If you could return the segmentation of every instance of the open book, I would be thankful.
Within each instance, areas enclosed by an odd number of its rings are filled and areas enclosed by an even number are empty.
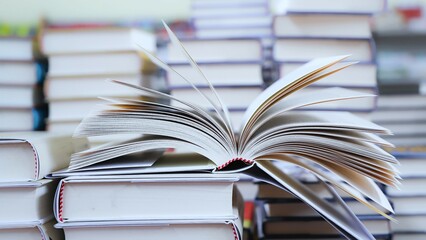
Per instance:
[[[80,152],[72,156],[68,171],[77,171],[122,156],[133,153],[168,148],[185,148],[204,156],[211,160],[215,165],[213,172],[242,172],[277,186],[293,194],[308,204],[343,234],[349,238],[374,239],[331,187],[329,189],[336,199],[335,203],[341,206],[338,208],[323,200],[296,180],[275,166],[273,161],[282,161],[294,164],[312,172],[322,181],[343,191],[386,217],[391,218],[363,196],[365,196],[392,213],[392,208],[385,196],[374,181],[395,187],[399,184],[395,158],[383,150],[380,146],[392,146],[375,134],[391,134],[388,130],[348,113],[310,112],[290,111],[314,104],[373,96],[338,88],[329,89],[297,95],[298,90],[347,67],[354,63],[343,61],[348,56],[341,56],[316,59],[280,79],[265,90],[253,101],[247,110],[238,134],[234,132],[228,110],[209,81],[200,70],[197,64],[169,28],[165,26],[175,47],[179,48],[186,57],[198,76],[209,85],[209,95],[201,91],[193,85],[191,79],[180,76],[193,86],[195,92],[209,102],[213,111],[200,107],[195,103],[182,101],[170,95],[147,88],[115,80],[113,82],[138,90],[145,95],[156,98],[162,101],[142,101],[122,99],[106,99],[109,103],[100,110],[84,119],[76,131],[75,136],[95,136],[115,134],[140,133],[146,137],[137,140],[110,144]],[[152,61],[172,74],[180,74],[149,52],[144,51]],[[177,101],[181,106],[163,104],[164,100]]]

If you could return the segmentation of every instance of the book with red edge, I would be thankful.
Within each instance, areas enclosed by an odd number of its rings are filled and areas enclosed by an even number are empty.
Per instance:
[[[213,113],[193,102],[182,101],[172,96],[152,89],[115,80],[113,82],[139,90],[143,93],[162,99],[178,101],[184,106],[180,107],[151,101],[131,101],[123,99],[107,99],[110,103],[84,119],[75,132],[75,136],[89,136],[136,132],[144,134],[144,137],[123,143],[117,142],[80,152],[72,156],[68,172],[75,172],[110,159],[131,153],[164,148],[184,148],[208,158],[215,166],[211,173],[241,172],[290,192],[308,204],[342,234],[348,238],[373,239],[373,236],[336,193],[331,191],[337,202],[333,205],[320,198],[297,180],[274,165],[275,161],[286,162],[303,168],[315,174],[319,179],[347,193],[384,216],[390,218],[387,214],[359,196],[366,196],[388,211],[393,212],[392,207],[384,194],[374,181],[395,187],[399,185],[398,174],[395,166],[399,162],[380,147],[393,146],[375,134],[390,134],[388,130],[351,114],[342,112],[332,113],[290,111],[302,107],[327,102],[366,97],[371,95],[338,88],[326,89],[309,93],[296,93],[301,89],[344,68],[349,67],[352,63],[344,60],[349,56],[340,56],[315,59],[277,81],[262,92],[250,105],[246,111],[238,135],[234,133],[228,109],[194,60],[170,29],[165,25],[176,50],[191,64],[198,77],[204,78],[211,92],[210,96],[204,94],[186,78],[195,91],[212,105]],[[147,51],[147,56],[159,66],[172,73],[177,74],[171,67]],[[325,174],[323,168],[328,169],[329,173]],[[336,66],[340,61],[346,64]]]
[[[148,238],[163,239],[199,239],[230,239],[241,240],[243,233],[243,204],[241,196],[234,186],[234,182],[239,178],[235,175],[225,174],[175,173],[173,174],[158,174],[103,176],[79,176],[71,177],[61,180],[57,188],[54,200],[54,215],[58,222],[56,227],[63,228],[67,239],[89,239],[94,236],[98,239],[115,239],[117,235],[127,232],[127,237],[141,235]],[[209,236],[204,236],[205,232],[209,232]],[[114,205],[113,211],[110,205]]]
[[[0,183],[15,182],[30,182],[42,179],[53,171],[66,167],[69,163],[70,156],[74,153],[88,148],[88,144],[86,138],[74,138],[69,134],[63,134],[43,132],[6,132],[0,134],[0,154],[2,161],[0,161]]]

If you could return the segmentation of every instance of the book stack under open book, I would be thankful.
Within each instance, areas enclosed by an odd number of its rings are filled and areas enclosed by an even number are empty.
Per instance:
[[[234,182],[238,180],[235,176],[227,174],[179,174],[127,175],[84,177],[71,177],[61,180],[56,193],[54,206],[55,216],[58,222],[57,227],[64,229],[66,240],[90,240],[141,239],[139,238],[164,240],[169,239],[207,239],[215,240],[242,239],[242,201],[241,197],[234,187]]]
[[[322,81],[313,84],[305,90],[312,92],[329,86],[343,87],[372,94],[377,92],[375,48],[370,25],[371,14],[382,11],[385,6],[386,0],[362,1],[342,1],[338,0],[328,1],[298,0],[289,0],[285,1],[276,1],[278,15],[274,18],[273,31],[276,38],[273,51],[273,57],[276,63],[280,77],[284,76],[313,58],[352,53],[351,60],[360,61],[357,65],[335,74]],[[362,99],[348,101],[343,105],[339,103],[331,103],[320,106],[313,106],[308,108],[327,110],[342,110],[356,112],[365,112],[372,111],[375,107],[375,98]]]
[[[76,151],[80,151],[87,148],[87,142],[83,139],[79,140],[73,139],[69,136],[56,135],[40,132],[23,132],[21,133],[7,133],[0,135],[0,197],[1,201],[0,208],[0,239],[29,240],[44,240],[48,239],[55,240],[63,240],[63,235],[62,231],[55,229],[52,209],[54,192],[58,181],[43,178],[47,175],[68,165],[71,154]]]
[[[106,99],[107,104],[83,120],[75,132],[75,136],[97,136],[130,133],[143,133],[144,137],[123,142],[113,142],[86,150],[73,155],[68,168],[56,173],[62,176],[76,176],[62,181],[57,194],[57,218],[65,223],[65,208],[60,208],[67,205],[67,195],[74,193],[72,185],[67,192],[67,181],[74,182],[75,190],[80,189],[90,195],[93,191],[85,188],[86,184],[78,184],[89,182],[96,185],[100,180],[99,167],[105,173],[114,174],[160,172],[157,164],[159,159],[139,158],[135,161],[127,160],[123,162],[116,159],[131,154],[174,148],[182,148],[203,156],[209,160],[210,164],[198,170],[214,174],[240,172],[276,186],[283,191],[287,191],[307,204],[345,237],[361,239],[373,239],[374,237],[334,190],[329,191],[334,200],[332,203],[318,196],[317,192],[308,188],[297,179],[276,166],[275,162],[285,162],[313,173],[319,181],[336,188],[355,199],[386,218],[390,218],[387,213],[393,211],[392,206],[375,181],[396,188],[399,184],[398,171],[395,166],[398,162],[394,157],[381,148],[393,146],[375,134],[391,134],[388,130],[352,114],[343,112],[315,112],[291,111],[302,107],[329,102],[373,96],[367,94],[339,88],[325,89],[307,93],[298,92],[305,87],[353,64],[344,60],[349,56],[339,56],[315,59],[277,81],[266,89],[248,106],[239,129],[236,134],[228,109],[209,80],[205,77],[197,64],[169,28],[165,26],[175,48],[181,52],[193,69],[196,79],[204,80],[208,87],[204,92],[194,85],[192,77],[181,77],[189,83],[202,99],[209,103],[209,109],[197,100],[189,101],[145,87],[116,80],[111,81],[125,87],[136,89],[145,95],[150,96],[153,100]],[[199,165],[180,166],[186,162],[172,157],[162,166],[170,172],[192,169],[194,172]],[[146,50],[145,54],[156,64],[171,73],[179,74],[172,68]],[[155,99],[174,101],[180,104],[164,104]],[[95,231],[86,230],[87,236],[95,237]],[[118,195],[108,193],[108,188],[105,188],[108,199]],[[114,209],[115,204],[109,204],[106,209]],[[68,230],[78,229],[82,226],[75,225]],[[80,198],[78,194],[73,196],[76,202]],[[138,183],[147,180],[134,180]],[[186,208],[182,204],[178,208]]]
[[[33,29],[28,28],[23,32],[9,25],[10,31],[7,35],[0,36],[0,131],[27,131],[44,129],[44,120],[46,116],[46,112],[42,90],[42,85],[46,71],[46,64],[41,60],[37,58],[37,51],[33,48],[34,37],[34,33]]]
[[[49,116],[47,126],[48,131],[72,133],[83,118],[101,101],[97,96],[112,97],[124,97],[136,99],[140,99],[137,92],[125,89],[118,90],[111,89],[105,81],[107,79],[122,79],[130,83],[148,86],[152,78],[150,74],[155,71],[155,66],[139,52],[136,43],[152,52],[156,52],[156,38],[154,34],[130,27],[102,25],[47,25],[42,34],[41,48],[44,54],[48,55],[49,69],[44,90],[49,104]],[[105,139],[96,139],[95,141],[108,141]]]

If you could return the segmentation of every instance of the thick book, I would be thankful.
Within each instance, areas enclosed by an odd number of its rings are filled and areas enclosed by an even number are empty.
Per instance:
[[[141,239],[141,235],[144,239],[167,240],[171,239],[178,240],[198,239],[209,240],[242,240],[242,228],[239,227],[243,225],[239,219],[234,220],[220,219],[212,219],[208,220],[160,220],[138,221],[97,222],[59,223],[55,227],[63,228],[67,240],[103,240],[132,239]]]
[[[275,41],[273,52],[273,56],[276,61],[283,62],[306,62],[314,58],[337,55],[342,55],[351,54],[351,60],[367,63],[371,63],[375,61],[375,47],[373,41],[370,39],[355,39],[349,38],[345,39],[341,38],[304,38],[299,37],[295,38],[280,38]]]
[[[0,87],[0,109],[15,108],[31,108],[39,106],[43,104],[44,100],[43,101],[42,89],[40,85],[23,86],[15,85],[4,85]]]
[[[191,2],[191,7],[194,8],[223,8],[232,7],[237,8],[242,6],[253,5],[255,6],[260,5],[266,5],[268,1],[266,0],[196,0]]]
[[[49,56],[49,66],[48,77],[80,76],[107,75],[151,73],[155,69],[150,61],[145,59],[144,56],[137,52],[133,51],[131,52],[112,52],[90,53],[75,54],[53,55]]]
[[[57,184],[57,181],[43,179],[43,180],[28,182],[0,182],[0,196],[1,200],[0,209],[0,225],[7,224],[30,223],[39,225],[52,218],[53,216],[52,211],[54,191]]]
[[[79,122],[99,105],[104,101],[98,98],[94,97],[87,98],[65,99],[52,99],[49,103],[49,122],[79,121]],[[127,99],[132,100],[141,100],[141,98],[128,96]]]
[[[399,232],[393,233],[393,235],[392,239],[395,240],[422,240],[426,238],[426,231],[420,231],[418,232]]]
[[[0,224],[0,239],[26,240],[64,240],[64,236],[63,231],[54,227],[55,221],[50,221],[42,224],[26,223],[12,224]]]
[[[258,39],[243,38],[245,39],[189,39],[182,41],[182,43],[197,63],[208,63],[249,62],[259,62],[263,61],[262,42]],[[179,46],[172,43],[167,44],[167,55],[166,60],[169,64],[178,63],[188,63],[186,57],[180,50]]]
[[[215,18],[214,19],[210,18],[192,18],[192,24],[195,29],[199,30],[204,29],[216,29],[221,28],[225,29],[230,28],[237,28],[237,27],[241,28],[264,27],[270,27],[272,23],[272,18],[269,14],[267,15],[251,16],[243,17],[239,16],[235,16]]]
[[[371,114],[370,119],[374,122],[381,124],[382,123],[403,123],[407,124],[416,123],[426,122],[426,109],[422,110],[423,109],[406,109],[402,108],[400,109],[377,109]],[[379,100],[380,102],[380,96],[379,98],[378,102]]]
[[[274,17],[273,28],[273,32],[276,37],[319,37],[342,38],[370,38],[372,37],[370,25],[370,16],[366,15],[352,14],[325,14],[300,13],[298,14],[287,14]]]
[[[233,7],[229,6],[219,7],[196,7],[191,9],[191,13],[192,17],[199,18],[216,18],[234,16],[236,15],[241,16],[253,16],[264,15],[269,13],[269,5],[265,2],[264,4],[254,5],[245,4],[237,5]]]
[[[91,98],[95,98],[99,96],[112,97],[136,97],[140,95],[137,92],[126,89],[111,89],[109,84],[105,80],[106,78],[121,79],[125,79],[126,82],[139,85],[146,85],[146,82],[149,81],[149,76],[145,76],[141,74],[132,74],[128,75],[112,75],[102,76],[104,75],[96,76],[80,76],[74,77],[70,76],[66,77],[51,77],[47,78],[44,87],[45,96],[49,101],[58,100],[66,100]]]
[[[71,154],[83,150],[88,147],[87,142],[84,138],[77,139],[73,138],[69,135],[57,134],[42,132],[18,132],[14,133],[0,133],[0,155],[2,160],[0,162],[0,182],[32,181],[36,181],[43,178],[53,171],[61,169],[65,167],[69,164]]]
[[[230,38],[228,39],[237,38],[255,38],[272,37],[272,30],[270,26],[265,27],[247,27],[243,28],[239,27],[216,28],[200,29],[196,29],[195,34],[196,37],[201,39],[205,38],[206,39],[223,39]]]
[[[423,233],[425,232],[424,223],[426,220],[426,214],[411,214],[407,215],[399,215],[397,216],[398,222],[391,222],[391,227],[393,231],[393,232],[402,233]]]
[[[424,103],[426,100],[426,95],[412,94],[391,94],[387,95],[381,95],[378,99],[378,109],[383,110],[402,110],[400,109],[409,110],[407,109],[413,110],[426,111],[426,107]]]
[[[343,13],[370,14],[379,13],[385,10],[387,6],[387,0],[361,0],[357,1],[347,0],[290,0],[286,1],[278,2],[276,12],[301,12],[324,13]]]
[[[199,64],[200,68],[214,86],[233,86],[240,85],[244,86],[251,85],[263,85],[262,68],[262,62],[255,63],[247,62],[249,63],[239,62],[235,63],[211,63]],[[197,86],[207,86],[205,82],[201,79],[197,78],[195,73],[190,65],[186,64],[175,64],[171,66],[181,75],[187,78],[194,79],[193,83]],[[169,88],[190,87],[190,85],[177,74],[169,73],[166,78]]]
[[[42,83],[43,80],[46,73],[47,67],[43,62],[23,61],[0,61],[0,85],[12,85],[27,86],[31,86]]]
[[[1,109],[0,114],[0,132],[5,132],[5,131],[9,132],[14,131],[25,131],[40,130],[44,129],[45,123],[45,119],[47,116],[47,110],[42,107],[40,108],[15,108]]]
[[[395,211],[399,215],[405,215],[426,214],[426,196],[424,193],[423,195],[419,195],[395,197],[391,197],[391,200],[393,204]]]
[[[0,61],[33,61],[33,41],[31,37],[17,37],[12,36],[8,37],[0,37]]]
[[[54,208],[55,216],[58,222],[113,221],[121,221],[183,219],[191,220],[226,219],[235,219],[233,208],[233,199],[243,201],[237,198],[238,192],[234,192],[234,182],[238,181],[238,176],[219,174],[161,174],[151,175],[147,174],[140,176],[135,175],[106,177],[99,176],[93,177],[72,177],[61,180],[55,195]]]
[[[47,55],[85,53],[134,51],[139,49],[136,43],[141,43],[143,47],[152,52],[156,52],[156,38],[154,34],[144,31],[127,27],[111,27],[100,26],[98,27],[50,28],[43,29],[42,34],[41,48],[43,53]]]
[[[405,178],[404,179],[404,186],[399,189],[388,188],[386,192],[391,197],[414,196],[421,196],[426,195],[426,190],[424,187],[426,183],[426,178],[424,177],[407,177]]]
[[[315,59],[271,85],[252,101],[245,113],[238,135],[233,132],[228,110],[214,88],[202,73],[197,64],[169,28],[165,26],[175,47],[187,58],[200,78],[205,78],[212,94],[208,97],[194,86],[194,90],[212,104],[213,113],[193,102],[182,101],[172,96],[146,87],[129,84],[115,80],[118,84],[138,89],[147,94],[163,99],[178,101],[186,107],[171,106],[153,101],[127,101],[123,99],[110,99],[109,107],[85,118],[75,133],[75,136],[89,136],[136,132],[145,134],[145,138],[124,143],[114,143],[78,153],[72,156],[69,171],[75,171],[120,156],[135,152],[157,149],[185,147],[210,159],[216,166],[213,172],[243,172],[260,180],[268,182],[292,193],[312,207],[325,218],[345,236],[364,239],[374,238],[337,195],[339,209],[319,197],[312,191],[306,188],[298,181],[275,166],[274,161],[288,162],[306,169],[338,188],[353,196],[364,195],[391,212],[392,208],[386,197],[373,180],[394,187],[399,185],[398,174],[395,165],[399,163],[395,158],[380,147],[391,145],[374,134],[389,134],[388,130],[348,113],[324,113],[294,112],[290,111],[304,106],[345,99],[365,97],[370,95],[339,88],[298,95],[297,91],[320,79],[351,65],[335,66],[338,62],[345,60],[348,56],[340,56]],[[172,68],[145,50],[148,57],[155,63],[169,72],[175,72]],[[328,169],[333,176],[344,181],[352,187],[350,189],[323,172],[323,168]],[[387,217],[384,212],[362,199],[357,199]]]
[[[397,157],[400,161],[401,165],[399,169],[401,173],[400,175],[402,178],[406,178],[421,177],[426,178],[426,171],[423,169],[426,169],[426,153],[424,147],[419,147],[420,151],[416,151],[414,147],[412,150],[392,152],[393,155]]]

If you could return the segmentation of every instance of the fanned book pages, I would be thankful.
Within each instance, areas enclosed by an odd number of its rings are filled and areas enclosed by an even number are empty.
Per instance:
[[[388,211],[393,211],[386,197],[374,181],[398,188],[399,180],[396,159],[380,147],[390,145],[375,134],[390,134],[389,130],[347,113],[303,112],[293,110],[307,106],[329,102],[373,96],[339,88],[326,89],[305,94],[296,92],[315,82],[347,67],[354,63],[343,61],[349,56],[339,56],[316,59],[283,77],[262,92],[250,105],[246,111],[238,133],[234,132],[228,109],[190,55],[169,28],[165,26],[174,45],[179,48],[191,65],[198,78],[203,79],[209,87],[210,94],[201,91],[192,84],[192,79],[185,79],[194,89],[194,94],[198,94],[209,103],[213,112],[198,106],[202,104],[183,101],[170,95],[147,88],[130,84],[116,80],[111,81],[135,89],[146,95],[162,100],[174,101],[178,103],[173,105],[163,104],[158,101],[143,101],[120,99],[106,99],[109,103],[100,110],[84,119],[76,131],[75,136],[95,136],[115,134],[137,133],[144,134],[143,138],[122,143],[114,143],[80,152],[72,156],[68,172],[79,172],[88,167],[128,154],[145,151],[169,148],[185,148],[211,159],[215,166],[213,172],[242,172],[279,187],[293,194],[308,204],[346,237],[361,239],[373,239],[373,237],[330,186],[329,191],[335,196],[337,207],[322,199],[298,181],[275,166],[273,162],[280,161],[287,162],[311,171],[321,180],[353,197],[384,216],[391,218],[370,202],[365,200],[364,195]],[[145,50],[152,61],[172,74],[180,74],[172,68]]]

